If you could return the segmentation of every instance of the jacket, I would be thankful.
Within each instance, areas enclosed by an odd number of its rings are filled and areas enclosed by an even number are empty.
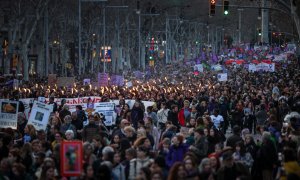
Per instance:
[[[190,115],[186,118],[185,119],[184,112],[184,108],[183,108],[179,111],[178,116],[179,124],[182,126],[186,126],[186,123],[189,122],[190,116]],[[188,111],[191,112],[191,110],[189,107]]]
[[[153,160],[148,157],[146,159],[142,159],[136,158],[131,160],[130,163],[129,177],[127,178],[130,180],[134,180],[139,173],[142,167],[145,167],[149,165]]]
[[[175,162],[182,161],[184,157],[184,155],[188,150],[188,145],[184,144],[180,144],[180,145],[176,147],[176,146],[173,145],[171,146],[166,158],[166,162],[168,166],[168,167],[172,167],[172,166]]]

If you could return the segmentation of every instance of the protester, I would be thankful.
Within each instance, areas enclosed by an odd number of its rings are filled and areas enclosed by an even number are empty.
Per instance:
[[[298,162],[300,158],[299,148],[300,122],[300,74],[292,55],[286,62],[275,62],[275,72],[249,72],[244,64],[229,65],[227,61],[220,61],[221,70],[217,71],[209,66],[219,66],[210,62],[208,56],[202,60],[204,72],[193,73],[189,64],[180,61],[165,65],[158,64],[151,73],[147,72],[147,78],[137,77],[131,73],[125,74],[126,82],[131,82],[133,86],[113,86],[99,87],[92,85],[83,85],[81,77],[76,77],[75,85],[68,87],[47,84],[46,80],[34,79],[29,82],[23,82],[16,90],[6,87],[0,89],[0,96],[4,99],[19,100],[20,104],[18,113],[11,104],[0,108],[15,115],[15,123],[11,123],[12,127],[0,128],[0,178],[19,179],[131,179],[251,179],[300,178]],[[61,155],[63,146],[78,142],[82,143],[82,159],[83,165],[78,176],[65,177],[61,171],[61,164],[68,165]],[[38,123],[35,117],[36,109],[32,109],[32,103],[39,97],[45,97],[45,103],[53,107],[53,112],[45,113]],[[260,57],[257,61],[263,62],[261,55],[265,50],[242,49],[245,56],[250,50]],[[221,81],[218,75],[227,72],[227,80]],[[71,157],[80,157],[75,152]],[[108,104],[114,104],[109,111]],[[245,62],[253,65],[250,59]],[[8,122],[13,122],[12,115]],[[254,58],[248,54],[249,59]],[[194,65],[196,61],[189,62]]]

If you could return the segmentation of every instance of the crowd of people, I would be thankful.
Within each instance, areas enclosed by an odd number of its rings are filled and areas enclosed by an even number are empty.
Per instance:
[[[49,122],[45,130],[35,130],[33,125],[29,124],[24,112],[24,107],[19,106],[18,123],[17,131],[10,128],[1,128],[0,145],[0,179],[90,179],[149,180],[212,179],[221,180],[250,179],[300,179],[300,83],[300,73],[298,63],[295,59],[284,67],[277,68],[275,72],[249,72],[242,67],[228,67],[228,81],[222,82],[217,81],[216,73],[208,70],[195,76],[191,69],[181,64],[172,65],[157,70],[145,80],[132,80],[134,87],[120,87],[112,86],[100,88],[84,85],[78,81],[73,88],[49,86],[46,81],[40,79],[22,84],[19,89],[3,88],[0,92],[1,98],[18,100],[24,98],[50,97],[50,104],[54,105],[53,113],[49,116]],[[113,99],[119,99],[117,115],[114,127],[106,127],[104,114],[85,112],[80,105],[76,106],[76,112],[70,112],[68,104],[56,104],[54,98],[69,98],[82,96],[100,96],[103,103]],[[60,154],[61,142],[76,140],[83,141],[83,170],[81,175],[77,177],[64,177],[60,171],[61,159]],[[125,99],[132,99],[136,101],[132,108],[126,103]],[[155,102],[153,106],[144,107],[143,100]]]

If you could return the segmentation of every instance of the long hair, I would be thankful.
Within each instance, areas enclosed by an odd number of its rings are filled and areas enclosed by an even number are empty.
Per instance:
[[[178,171],[181,166],[184,167],[184,164],[181,162],[175,162],[171,168],[169,172],[169,175],[167,180],[173,180],[178,179],[177,175]]]
[[[36,135],[36,131],[35,127],[31,124],[28,124],[26,125],[28,129],[28,133],[31,137],[35,137]]]

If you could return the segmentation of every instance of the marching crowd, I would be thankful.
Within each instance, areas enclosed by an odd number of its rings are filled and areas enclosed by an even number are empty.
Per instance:
[[[77,83],[77,91],[61,87],[53,88],[47,86],[46,82],[42,80],[23,83],[20,89],[12,90],[4,87],[0,92],[1,98],[17,100],[28,97],[35,98],[42,96],[49,97],[49,104],[53,104],[54,108],[46,129],[37,131],[28,121],[24,113],[25,108],[20,102],[18,117],[18,126],[16,131],[10,128],[0,128],[0,179],[52,179],[85,179],[154,180],[207,179],[211,180],[262,179],[300,179],[300,74],[297,62],[293,62],[284,67],[279,68],[274,72],[259,72],[251,73],[242,68],[228,68],[228,81],[222,82],[217,81],[216,74],[212,72],[206,72],[196,76],[180,65],[170,67],[157,71],[155,76],[151,76],[144,82],[134,81],[134,86],[130,88],[118,87],[95,88]],[[76,106],[76,111],[70,113],[68,104],[58,104],[54,101],[56,97],[66,98],[79,96],[100,96],[103,103],[112,99],[119,99],[116,122],[113,127],[105,126],[105,115],[97,113],[86,113],[80,105]],[[60,154],[61,142],[79,140],[83,142],[83,170],[81,176],[75,177],[63,177],[60,171],[61,158]],[[153,106],[144,107],[142,100],[146,100],[155,102]],[[135,103],[132,108],[126,103],[125,99],[134,99]],[[171,73],[178,70],[176,75]],[[21,88],[28,88],[26,92]]]

